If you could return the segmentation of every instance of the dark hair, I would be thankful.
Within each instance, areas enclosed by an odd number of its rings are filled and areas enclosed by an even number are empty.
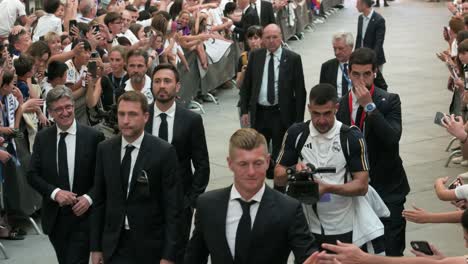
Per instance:
[[[117,37],[117,41],[119,45],[127,47],[130,47],[132,45],[130,41],[127,37],[121,36],[119,37]]]
[[[159,14],[161,11],[158,11],[158,14],[155,15],[152,19],[151,25],[154,29],[163,33],[163,35],[166,35],[167,29],[167,27],[169,19],[166,19],[165,15]]]
[[[89,42],[85,39],[74,39],[71,46],[72,51],[75,47],[77,45],[81,42],[82,42],[84,46],[84,50],[87,51],[92,51],[92,48]]]
[[[3,74],[2,81],[2,88],[5,85],[11,84],[11,83],[14,79],[14,73],[9,71],[5,71]]]
[[[107,26],[109,26],[109,24],[115,22],[117,20],[121,19],[121,15],[119,13],[115,12],[110,12],[106,14],[104,18],[104,24]]]
[[[45,0],[43,5],[44,11],[50,14],[51,14],[55,13],[60,6],[61,3],[60,0]]]
[[[457,38],[457,42],[458,44],[465,40],[466,39],[468,39],[468,30],[463,30],[459,32],[458,31]]]
[[[57,78],[62,78],[65,73],[68,69],[67,65],[65,63],[57,61],[53,61],[49,63],[47,70],[47,77],[49,82],[52,81]]]
[[[363,3],[368,7],[372,7],[374,3],[374,1],[372,0],[361,0],[362,4]]]
[[[69,38],[67,39],[71,39],[70,36],[66,35],[61,35],[60,38],[60,39],[62,43],[65,39]]]
[[[14,35],[10,33],[8,36],[8,50],[10,54],[14,54],[12,53],[17,49],[13,46],[20,41],[20,37],[28,33],[26,30],[22,29],[18,34]]]
[[[353,52],[352,53],[349,60],[349,68],[351,71],[353,63],[354,64],[363,65],[365,65],[371,64],[374,72],[377,68],[377,61],[375,52],[372,49],[368,48],[360,48],[358,49],[357,49]]]
[[[224,15],[225,16],[226,16],[234,12],[237,7],[237,4],[234,2],[227,2],[225,6],[223,11]]]
[[[257,36],[260,38],[262,37],[263,33],[263,26],[253,25],[248,28],[245,36],[247,39],[252,37]]]
[[[128,91],[121,95],[118,100],[117,107],[119,106],[121,101],[139,102],[141,106],[141,108],[143,112],[144,113],[148,112],[148,100],[141,92],[133,91]]]
[[[173,64],[167,63],[163,63],[158,65],[154,68],[152,75],[152,78],[154,78],[154,76],[158,71],[167,69],[172,71],[175,77],[177,83],[178,81],[179,83],[180,77],[179,73],[177,69]]]
[[[138,31],[143,27],[142,25],[137,23],[134,23],[130,25],[129,28],[129,29],[135,36],[136,37],[139,39],[138,35]]]
[[[148,11],[151,15],[152,17],[154,12],[158,12],[158,8],[155,6],[150,6],[148,10]]]
[[[461,223],[464,229],[468,231],[468,210],[465,210],[462,215],[461,219]]]
[[[331,101],[335,104],[338,100],[336,88],[332,85],[327,83],[322,83],[314,86],[311,90],[309,96],[309,103],[319,105],[323,105]]]
[[[96,13],[96,17],[99,17],[103,15],[107,14],[107,10],[103,8],[99,8],[101,9],[98,9]]]
[[[49,55],[49,59],[51,55],[51,51],[47,43],[48,42],[42,41],[35,41],[37,42],[33,42],[26,52],[28,54],[34,58],[40,58],[45,54],[47,53]]]
[[[142,56],[143,57],[145,61],[145,65],[149,64],[148,63],[148,57],[146,51],[145,51],[141,49],[133,49],[128,52],[126,58],[126,63],[128,63],[129,58],[135,56],[135,57],[140,56]]]
[[[170,7],[169,12],[170,15],[173,20],[177,20],[176,19],[179,14],[181,10],[182,12],[183,6],[183,0],[174,0],[173,5]],[[206,1],[205,2],[206,4]]]
[[[125,8],[125,10],[132,12],[138,12],[138,9],[133,5],[127,5]]]
[[[169,21],[171,18],[170,14],[166,11],[160,10],[161,11],[156,11],[158,12],[154,15],[161,15],[167,19]]]
[[[35,59],[30,56],[25,54],[21,54],[18,58],[14,60],[13,64],[16,71],[16,74],[21,77],[22,76],[26,75],[27,73],[31,71],[35,62],[34,60]]]
[[[146,20],[151,18],[152,17],[150,12],[149,12],[145,10],[139,12],[139,16],[137,20],[140,21]]]
[[[78,23],[76,24],[78,25],[76,25],[79,31],[80,32],[84,35],[86,35],[86,34],[89,30],[90,29],[88,24],[80,22]]]
[[[464,20],[458,17],[452,17],[449,22],[449,28],[456,34],[464,29]]]

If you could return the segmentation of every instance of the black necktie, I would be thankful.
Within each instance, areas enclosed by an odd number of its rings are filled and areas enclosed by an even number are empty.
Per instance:
[[[251,230],[252,230],[251,226],[252,222],[251,223],[250,209],[251,205],[255,203],[256,201],[245,202],[239,198],[236,200],[238,200],[242,208],[243,213],[239,222],[236,234],[235,247],[235,257],[234,255],[235,264],[246,264],[248,260],[248,251],[250,246],[251,236]]]
[[[348,83],[347,79],[348,73],[348,64],[346,63],[345,62],[343,66],[342,79],[342,92],[341,96],[345,96],[348,91]]]
[[[159,138],[164,139],[162,140],[168,141],[168,130],[167,115],[166,113],[162,113],[158,115],[161,119],[161,123],[159,128],[159,132],[158,134]]]
[[[255,3],[252,3],[251,5],[250,3],[251,13],[253,17],[253,25],[260,25],[260,18],[259,18]]]
[[[130,144],[126,146],[126,149],[124,157],[122,160],[121,164],[120,169],[122,184],[125,195],[127,194],[128,184],[131,166],[131,154],[132,152],[135,148],[136,147]]]
[[[68,134],[68,132],[61,132],[58,147],[58,172],[60,180],[64,183],[64,188],[67,190],[71,191],[70,186],[68,169],[67,156],[67,148],[66,144],[65,139]]]
[[[270,53],[270,58],[268,68],[268,74],[267,93],[267,98],[268,102],[272,105],[274,105],[275,99],[275,90],[274,83],[275,79],[274,62],[274,54],[272,53]]]

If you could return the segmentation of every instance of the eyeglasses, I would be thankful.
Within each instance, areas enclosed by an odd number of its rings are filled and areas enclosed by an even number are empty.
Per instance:
[[[371,77],[373,73],[372,71],[367,71],[362,73],[354,71],[351,71],[351,76],[352,76],[357,79],[362,77],[367,78]]]
[[[54,113],[59,114],[57,115],[64,113],[66,110],[66,112],[70,112],[73,111],[74,107],[74,106],[70,104],[71,105],[66,105],[66,106],[53,109],[51,109]]]

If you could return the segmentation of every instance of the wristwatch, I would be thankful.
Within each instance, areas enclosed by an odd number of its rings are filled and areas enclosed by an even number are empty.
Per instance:
[[[364,111],[368,113],[369,112],[371,112],[375,110],[376,108],[376,107],[375,103],[369,103],[364,107]]]
[[[112,44],[114,39],[112,38],[111,40],[107,40],[108,45],[109,44]]]

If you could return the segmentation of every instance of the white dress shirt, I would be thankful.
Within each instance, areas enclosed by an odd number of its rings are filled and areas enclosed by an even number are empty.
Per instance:
[[[48,13],[43,16],[39,18],[37,25],[34,31],[33,37],[33,41],[38,41],[41,37],[45,35],[49,32],[54,32],[60,35],[62,34],[62,21],[58,16],[57,18],[54,14],[50,14]]]
[[[358,102],[357,101],[357,96],[355,95],[353,90],[351,88],[352,100],[352,109],[351,118],[354,123],[356,123],[356,118],[360,118],[361,117],[356,117],[358,109],[360,106]]]
[[[14,25],[14,24],[18,17],[25,16],[26,14],[25,5],[19,0],[5,0],[0,3],[0,16],[2,20],[2,23],[0,23],[0,36],[7,37]]]
[[[260,23],[261,23],[261,0],[256,0],[255,5],[255,7],[257,11]]]
[[[337,86],[337,92],[338,98],[342,97],[343,96],[342,91],[342,80],[343,74],[342,67],[344,70],[344,64],[349,62],[341,63],[343,62],[339,62],[338,70],[337,74],[337,78],[336,82]],[[348,91],[350,86],[348,82]],[[349,68],[349,66],[347,67]],[[348,70],[349,73],[349,69]]]
[[[374,12],[374,11],[372,8],[370,12],[366,17],[363,13],[362,17],[363,16],[362,33],[361,43],[361,47],[364,47],[364,40],[368,25],[372,16]]]
[[[167,115],[166,119],[168,126],[168,142],[171,143],[173,138],[173,134],[174,122],[176,107],[176,103],[174,102],[172,106],[165,112],[163,112],[158,108],[156,104],[154,104],[154,108],[153,127],[152,134],[155,136],[159,137],[159,128],[161,124],[162,121],[159,115],[162,113],[166,113]]]
[[[261,86],[259,95],[258,102],[261,105],[268,106],[272,105],[268,102],[268,71],[270,59],[270,56],[271,52],[267,50],[266,54],[266,58],[264,66]],[[273,53],[274,55],[274,72],[275,76],[274,81],[275,97],[275,101],[273,105],[279,104],[278,103],[278,86],[279,70],[282,53],[282,47],[280,47]]]
[[[226,223],[226,239],[231,253],[234,259],[235,253],[235,246],[236,236],[238,225],[243,213],[242,207],[237,199],[240,198],[245,201],[235,187],[234,184],[231,189],[230,197],[227,210]],[[262,198],[265,191],[265,185],[263,185],[261,189],[249,200],[245,202],[255,201],[257,202],[250,206],[250,210],[251,224],[253,228],[255,220],[260,204]]]
[[[125,155],[127,145],[131,145],[135,147],[135,148],[131,153],[131,158],[130,173],[128,178],[127,193],[126,195],[128,196],[130,188],[130,184],[132,179],[133,174],[133,170],[138,156],[144,136],[144,131],[134,142],[130,143],[122,136],[121,151],[121,163]],[[127,216],[125,216],[125,219],[124,228],[128,230],[130,229]],[[121,179],[117,179],[115,180],[119,180]]]
[[[60,137],[60,133],[66,132],[69,134],[65,138],[65,142],[67,150],[67,161],[69,181],[70,191],[73,192],[74,175],[76,150],[77,130],[77,124],[75,119],[71,126],[66,130],[61,130],[57,125],[56,149],[56,155],[57,173],[58,171],[58,153]],[[51,195],[51,199],[55,201],[56,194],[62,189],[56,188]],[[84,194],[83,197],[85,197],[91,205],[92,204],[92,200],[88,195]]]
[[[153,103],[154,99],[152,92],[151,87],[152,82],[150,77],[149,76],[145,74],[145,81],[143,89],[140,91],[147,99],[149,104]],[[131,80],[132,79],[130,79],[126,81],[126,85],[124,89],[126,91],[135,91],[135,90],[132,85]]]

